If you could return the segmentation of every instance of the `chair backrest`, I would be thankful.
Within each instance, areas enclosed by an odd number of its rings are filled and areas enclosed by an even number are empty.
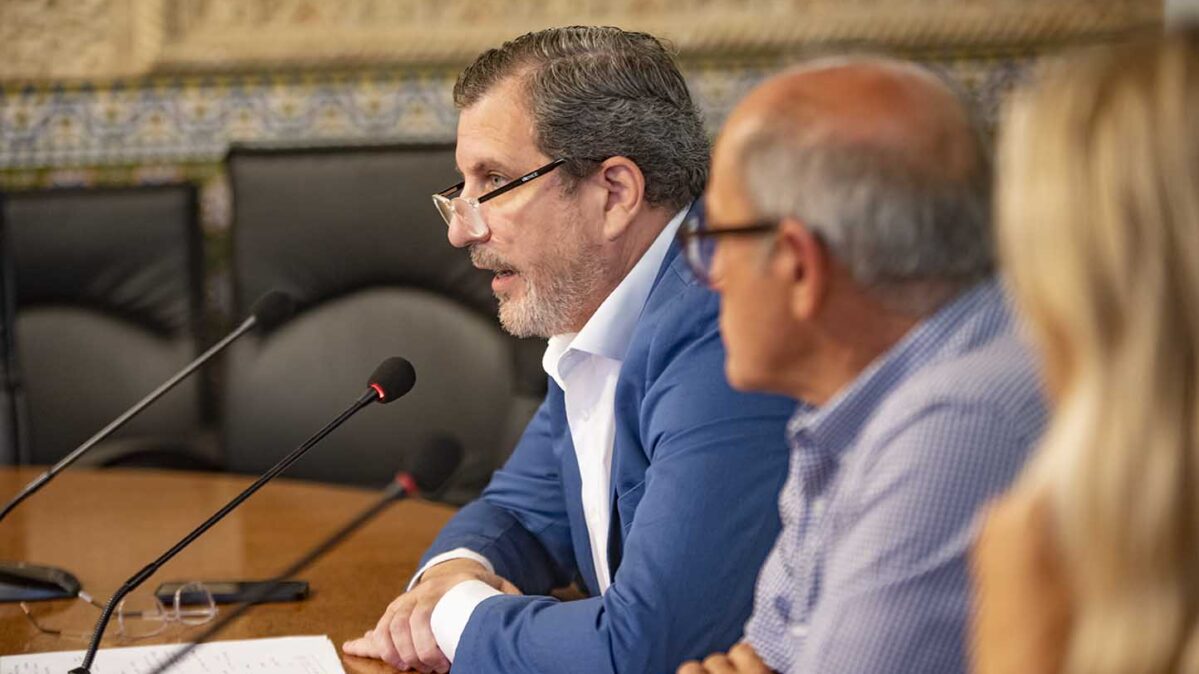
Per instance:
[[[15,360],[16,356],[11,335],[15,322],[15,285],[12,266],[5,238],[6,232],[4,221],[4,195],[0,193],[0,465],[11,465],[17,463],[18,453],[15,398],[14,393],[17,388]]]
[[[9,194],[3,203],[4,254],[10,269],[12,371],[7,374],[17,400],[20,462],[44,464],[57,461],[196,356],[202,307],[201,246],[195,187],[187,185],[127,188],[61,189]],[[114,440],[158,448],[181,447],[203,427],[204,380],[193,376],[115,434]]]
[[[365,391],[368,376],[384,358],[399,354],[413,362],[418,383],[408,396],[385,407],[364,410],[289,471],[290,476],[364,485],[385,484],[413,449],[447,434],[463,445],[465,459],[446,499],[460,502],[473,496],[508,454],[544,391],[545,380],[538,361],[543,343],[512,338],[499,328],[488,274],[472,268],[468,254],[447,244],[445,226],[431,204],[430,194],[456,181],[452,146],[425,145],[284,150],[235,148],[227,160],[234,198],[232,234],[235,298],[239,316],[264,292],[281,289],[297,298],[297,315],[269,335],[234,345],[226,375],[224,438],[228,464],[234,470],[259,471],[277,460]]]

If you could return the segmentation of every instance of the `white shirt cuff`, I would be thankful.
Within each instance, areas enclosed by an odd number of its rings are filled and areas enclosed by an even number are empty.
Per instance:
[[[417,572],[410,581],[405,591],[411,591],[416,584],[427,570],[433,566],[454,559],[469,559],[477,562],[484,566],[490,574],[495,572],[493,564],[486,558],[478,553],[466,548],[458,548],[437,555],[432,558],[422,567]]]
[[[473,612],[479,603],[491,597],[504,594],[486,583],[476,580],[468,580],[457,584],[443,595],[434,608],[430,618],[430,626],[437,643],[444,655],[452,662],[455,658],[456,650],[464,630]]]

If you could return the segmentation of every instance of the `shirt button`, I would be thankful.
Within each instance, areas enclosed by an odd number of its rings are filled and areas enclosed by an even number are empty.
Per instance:
[[[775,595],[773,602],[774,608],[778,616],[785,622],[790,620],[792,605],[789,599],[781,595]]]

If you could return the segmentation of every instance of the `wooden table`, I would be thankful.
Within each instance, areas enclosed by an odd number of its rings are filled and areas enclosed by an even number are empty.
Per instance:
[[[242,476],[145,470],[70,470],[23,504],[0,524],[0,559],[60,566],[77,576],[85,590],[102,603],[131,575],[154,559],[252,481]],[[304,601],[256,606],[231,624],[219,640],[294,635],[329,635],[336,646],[372,627],[388,603],[404,589],[423,551],[454,511],[447,506],[417,501],[398,502],[299,575],[310,582],[311,596]],[[378,498],[374,491],[281,479],[274,480],[159,571],[142,588],[149,591],[166,581],[263,579],[274,576]],[[87,643],[42,634],[29,624],[16,604],[0,604],[0,655],[84,649]],[[32,603],[43,623],[79,631],[90,631],[100,611],[77,599]],[[117,636],[114,617],[103,646],[117,646],[185,642],[202,628],[172,627],[158,637],[133,641]],[[0,501],[9,499],[40,470],[0,468]],[[395,672],[383,663],[343,655],[347,672]]]

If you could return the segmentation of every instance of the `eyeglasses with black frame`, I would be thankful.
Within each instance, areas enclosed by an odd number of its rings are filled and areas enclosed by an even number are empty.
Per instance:
[[[533,170],[477,198],[460,196],[461,192],[465,186],[465,180],[432,195],[432,201],[448,227],[452,225],[455,215],[463,222],[472,237],[482,237],[490,230],[484,221],[479,206],[484,203],[542,176],[549,174],[567,161],[560,158]]]
[[[692,274],[704,285],[711,287],[713,283],[711,272],[715,254],[717,239],[722,236],[736,236],[759,235],[775,231],[780,223],[778,219],[754,221],[746,224],[722,226],[718,228],[708,228],[705,218],[694,214],[685,221],[679,229],[677,234],[685,259]]]

